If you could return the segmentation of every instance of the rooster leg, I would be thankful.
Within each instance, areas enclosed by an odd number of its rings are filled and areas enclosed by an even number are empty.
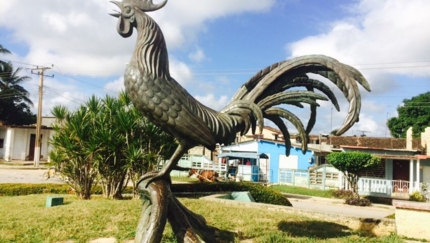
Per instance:
[[[179,145],[170,159],[163,167],[159,172],[152,172],[144,174],[140,179],[137,184],[138,185],[143,182],[145,183],[145,188],[151,183],[158,180],[161,180],[170,176],[170,172],[177,167],[177,164],[185,152],[187,152],[190,147],[185,143],[180,143]]]

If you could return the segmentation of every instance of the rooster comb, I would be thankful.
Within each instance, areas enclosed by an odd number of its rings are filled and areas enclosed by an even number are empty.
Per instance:
[[[143,11],[147,12],[151,11],[155,11],[164,7],[168,0],[164,0],[163,2],[156,4],[153,3],[153,0],[134,0],[133,2],[136,7]]]

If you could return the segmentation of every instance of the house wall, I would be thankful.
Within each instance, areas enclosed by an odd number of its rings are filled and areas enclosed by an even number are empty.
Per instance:
[[[36,133],[35,129],[12,128],[14,131],[14,137],[11,149],[10,159],[15,160],[28,160],[30,149],[30,139],[31,135]],[[41,131],[42,138],[41,145],[41,160],[47,160],[50,149],[49,146],[49,140],[51,137],[51,130],[43,129]]]
[[[0,148],[0,158],[4,158],[4,154],[6,143],[6,131],[5,129],[1,129],[0,127],[0,139],[3,139],[3,146],[4,147]]]
[[[30,136],[30,131],[27,129],[20,129],[12,128],[15,130],[14,133],[14,139],[12,145],[11,153],[10,158],[13,160],[25,160],[25,159],[28,154],[29,150],[28,151],[29,146]]]
[[[420,180],[421,182],[425,182],[430,183],[430,159],[425,159],[427,160],[420,160],[420,166],[423,168],[420,171]]]
[[[393,180],[393,160],[391,159],[385,159],[385,178],[388,180]]]
[[[300,148],[291,147],[290,152],[290,156],[288,157],[285,156],[285,145],[282,143],[277,143],[259,140],[258,145],[258,153],[263,153],[269,155],[269,170],[268,172],[269,182],[274,183],[279,183],[279,172],[280,168],[285,168],[301,170],[307,170],[312,164],[308,162],[312,160],[313,155],[311,151],[308,150],[304,155]],[[297,168],[292,168],[292,166],[295,167]]]

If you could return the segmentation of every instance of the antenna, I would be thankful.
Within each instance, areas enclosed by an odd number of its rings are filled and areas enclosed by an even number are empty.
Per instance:
[[[370,133],[370,131],[358,130],[356,131],[363,133],[359,136],[364,137],[366,137],[366,134],[364,133]]]

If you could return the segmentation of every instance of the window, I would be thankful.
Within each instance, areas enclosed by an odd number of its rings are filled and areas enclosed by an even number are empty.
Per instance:
[[[4,144],[4,139],[0,139],[0,148],[3,148]]]

